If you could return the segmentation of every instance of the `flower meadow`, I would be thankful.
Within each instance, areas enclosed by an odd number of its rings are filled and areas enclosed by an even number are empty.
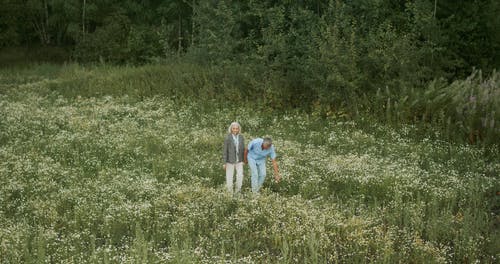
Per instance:
[[[58,79],[24,75],[14,76],[2,75],[0,93],[0,263],[498,263],[500,259],[500,195],[500,155],[498,146],[481,147],[443,141],[437,132],[417,136],[419,128],[410,124],[394,128],[366,121],[356,121],[335,117],[321,118],[299,111],[279,111],[253,107],[249,102],[232,105],[186,101],[180,102],[163,95],[140,98],[128,96],[67,96],[50,88]],[[249,173],[246,165],[242,195],[232,197],[225,192],[221,156],[223,139],[230,121],[241,122],[246,140],[267,135],[274,139],[283,180],[279,183],[272,182],[272,169],[268,165],[268,175],[261,196],[251,195]]]

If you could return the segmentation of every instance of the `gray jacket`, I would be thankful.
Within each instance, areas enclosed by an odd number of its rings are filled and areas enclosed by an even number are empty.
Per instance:
[[[238,157],[238,162],[243,162],[245,145],[244,138],[241,134],[238,134],[238,138],[239,142],[238,147],[238,152],[237,154],[235,144],[233,140],[232,134],[229,133],[226,137],[224,141],[223,152],[223,163],[236,163]]]

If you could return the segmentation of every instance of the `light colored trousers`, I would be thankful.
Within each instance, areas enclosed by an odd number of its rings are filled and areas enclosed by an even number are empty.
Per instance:
[[[252,192],[255,193],[259,193],[259,191],[263,184],[266,177],[266,160],[264,159],[258,160],[254,160],[250,158],[248,158],[248,164],[250,168],[251,174],[251,182]]]
[[[236,178],[236,193],[240,192],[241,190],[243,178],[243,162],[233,164],[231,163],[226,163],[226,186],[229,193],[233,193],[233,188],[234,190],[233,183],[233,179],[234,172],[235,168],[237,173]]]

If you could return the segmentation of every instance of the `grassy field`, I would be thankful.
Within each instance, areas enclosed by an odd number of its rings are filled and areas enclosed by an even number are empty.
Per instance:
[[[274,111],[261,106],[254,108],[248,101],[237,104],[220,104],[216,101],[180,100],[175,95],[142,96],[141,84],[116,82],[118,87],[100,86],[109,76],[105,69],[89,83],[79,77],[95,73],[69,65],[0,71],[0,263],[7,263],[368,263],[498,263],[500,259],[500,197],[494,193],[500,190],[500,155],[498,146],[480,147],[443,141],[439,132],[408,125],[396,129],[365,120],[347,120],[338,115],[321,118],[298,111]],[[223,191],[225,178],[221,162],[222,143],[228,125],[235,120],[241,122],[246,140],[266,135],[274,138],[283,179],[280,184],[273,183],[270,166],[262,195],[255,199],[250,193],[249,171],[245,166],[244,190],[241,197],[230,197]],[[104,92],[88,96],[88,87]],[[141,75],[141,70],[130,68],[127,73]],[[125,89],[123,94],[108,92],[114,89]]]

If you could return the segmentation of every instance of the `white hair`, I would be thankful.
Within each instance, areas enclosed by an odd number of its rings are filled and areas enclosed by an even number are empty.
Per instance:
[[[240,134],[242,129],[241,126],[238,122],[234,122],[232,123],[231,124],[228,129],[228,133],[232,133],[232,127],[234,126],[238,126],[240,130]]]

